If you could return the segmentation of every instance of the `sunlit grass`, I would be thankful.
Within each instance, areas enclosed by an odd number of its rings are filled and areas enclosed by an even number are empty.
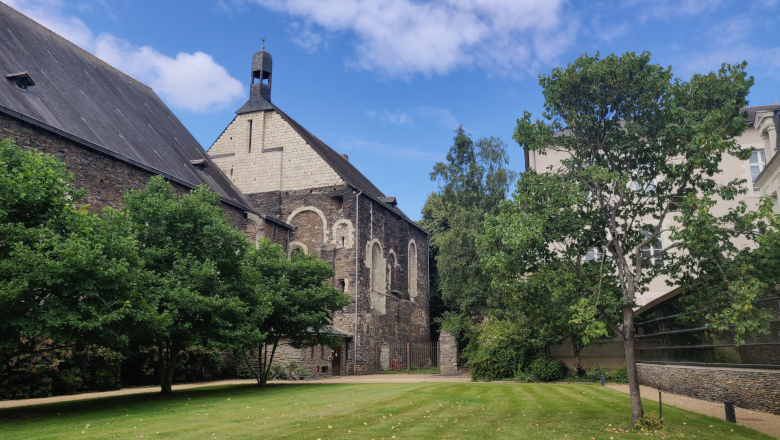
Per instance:
[[[487,438],[598,439],[646,437],[644,433],[616,433],[627,426],[630,413],[628,395],[591,384],[424,383],[420,384],[292,384],[263,389],[252,386],[226,386],[176,392],[170,397],[149,394],[53,404],[0,411],[0,438],[59,439],[257,438],[328,439],[344,438],[367,439],[482,439]],[[657,436],[667,438],[728,439],[767,439],[772,438],[749,429],[672,407],[664,407],[664,416],[668,432]],[[645,408],[649,411],[657,410],[657,403],[646,401]]]

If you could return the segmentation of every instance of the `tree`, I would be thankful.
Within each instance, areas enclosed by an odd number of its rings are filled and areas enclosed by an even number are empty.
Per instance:
[[[160,176],[153,176],[144,191],[131,190],[125,195],[126,214],[132,223],[139,243],[139,251],[146,273],[143,288],[143,294],[148,307],[134,336],[134,343],[156,346],[162,394],[170,394],[176,364],[181,352],[191,346],[221,345],[227,347],[240,341],[257,339],[261,335],[245,325],[250,301],[263,312],[263,303],[255,300],[260,286],[252,285],[246,264],[250,245],[242,232],[230,226],[219,204],[219,196],[204,186],[180,196],[174,193],[173,187]]]
[[[777,276],[780,265],[780,215],[773,212],[773,205],[771,199],[763,198],[758,211],[748,211],[745,203],[741,202],[721,217],[713,215],[711,209],[716,203],[713,192],[708,191],[700,195],[690,194],[680,203],[680,213],[675,218],[679,224],[671,227],[673,240],[678,243],[681,251],[664,269],[675,284],[681,286],[681,299],[692,319],[704,318],[705,326],[713,332],[732,332],[734,344],[744,344],[746,336],[769,333],[767,320],[778,317],[765,309],[758,307],[756,301],[766,295],[777,283]],[[742,241],[742,248],[735,244]]]
[[[257,250],[250,253],[248,265],[254,278],[253,282],[262,286],[263,294],[257,297],[269,304],[269,313],[257,312],[258,308],[252,306],[250,314],[250,325],[256,333],[262,335],[258,342],[249,341],[241,345],[245,361],[257,379],[259,386],[266,386],[275,353],[281,339],[286,337],[293,348],[301,348],[317,345],[338,346],[338,337],[331,332],[332,315],[349,304],[349,297],[343,292],[335,288],[330,280],[335,274],[334,269],[324,261],[317,259],[316,254],[294,253],[289,261],[280,246],[263,239],[259,242]],[[250,358],[258,359],[258,369],[254,368]]]
[[[553,174],[539,174],[530,170],[521,176],[511,200],[503,204],[499,215],[486,217],[485,232],[478,240],[480,260],[492,277],[494,289],[502,295],[504,303],[504,314],[534,330],[526,335],[526,339],[539,349],[560,344],[569,338],[574,349],[574,372],[580,369],[579,356],[585,346],[614,340],[612,332],[604,325],[593,328],[591,316],[584,320],[578,313],[582,299],[594,296],[601,298],[597,304],[610,316],[619,316],[619,291],[613,265],[594,249],[597,244],[582,232],[598,221],[594,212],[573,210],[569,207],[587,203],[587,194],[564,176]],[[587,312],[592,314],[594,310],[588,307]]]
[[[478,262],[475,238],[483,232],[485,215],[498,213],[499,204],[506,199],[506,194],[516,176],[514,172],[506,169],[508,163],[507,146],[500,139],[493,137],[483,138],[474,143],[460,126],[455,132],[454,143],[446,157],[446,162],[436,163],[430,179],[439,181],[439,192],[431,194],[422,210],[423,217],[420,224],[431,232],[430,246],[435,259],[437,271],[436,283],[446,304],[462,313],[477,317],[482,315],[498,300],[492,289],[489,275]]]
[[[57,349],[76,343],[119,347],[128,343],[127,335],[136,323],[137,311],[143,309],[142,298],[137,294],[142,270],[130,224],[125,216],[110,208],[104,209],[101,217],[76,206],[84,192],[75,188],[73,175],[67,172],[64,164],[50,155],[19,148],[10,138],[0,142],[0,316],[0,365],[5,365],[10,356],[24,354],[24,347],[36,347],[23,340],[54,339],[50,348]]]
[[[734,139],[746,129],[746,118],[739,111],[747,104],[746,97],[753,82],[745,73],[746,63],[722,66],[717,73],[694,74],[688,82],[673,77],[672,69],[650,64],[650,53],[639,54],[629,53],[604,57],[583,55],[564,69],[556,68],[548,75],[539,75],[545,101],[544,121],[531,122],[528,112],[519,120],[513,137],[519,144],[532,151],[560,150],[568,155],[557,172],[581,195],[562,215],[568,218],[583,216],[594,219],[589,227],[573,231],[559,243],[562,247],[569,240],[603,250],[603,258],[613,266],[620,294],[608,304],[620,303],[620,318],[615,320],[603,303],[603,290],[581,299],[579,317],[589,323],[589,331],[597,332],[607,324],[624,344],[632,408],[632,424],[643,415],[633,348],[633,313],[637,297],[647,289],[647,284],[658,272],[646,250],[658,240],[665,221],[687,195],[710,191],[728,200],[737,193],[738,181],[719,186],[714,178],[724,153],[746,160],[750,151],[740,147]]]

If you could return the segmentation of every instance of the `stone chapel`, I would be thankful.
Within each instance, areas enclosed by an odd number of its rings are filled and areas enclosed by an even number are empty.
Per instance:
[[[380,344],[425,343],[430,341],[429,324],[428,233],[407,217],[397,206],[395,197],[386,196],[350,163],[346,154],[339,154],[271,102],[272,56],[263,49],[252,57],[249,101],[236,111],[236,116],[208,150],[209,157],[257,209],[290,225],[287,252],[314,252],[334,267],[336,274],[334,283],[351,297],[353,303],[334,317],[334,331],[345,336],[345,345],[330,354],[335,358],[332,368],[346,368],[341,374],[372,373],[379,363]],[[289,347],[280,354],[282,361],[287,358],[310,363],[308,349],[294,351]]]

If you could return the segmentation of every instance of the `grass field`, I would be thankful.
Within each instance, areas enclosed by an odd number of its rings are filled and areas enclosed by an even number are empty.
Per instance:
[[[647,434],[618,432],[628,425],[629,409],[628,395],[594,385],[569,384],[437,383],[415,384],[294,384],[262,389],[252,386],[225,386],[176,392],[170,397],[148,394],[61,403],[14,409],[0,410],[0,439],[159,439],[166,438],[199,439],[248,438],[333,439],[340,438],[400,440],[405,439],[602,439],[647,438]],[[666,406],[664,412],[667,433],[655,435],[662,438],[732,439],[771,439],[766,435],[716,419]],[[646,401],[645,410],[657,410],[657,404]]]

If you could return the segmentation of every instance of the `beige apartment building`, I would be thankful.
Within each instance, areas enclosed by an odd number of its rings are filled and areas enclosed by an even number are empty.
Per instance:
[[[739,196],[733,201],[721,201],[716,206],[715,215],[721,215],[741,201],[745,201],[750,209],[756,209],[761,196],[773,197],[777,207],[778,188],[780,184],[780,161],[777,157],[777,134],[775,126],[780,110],[779,105],[745,107],[748,119],[748,128],[737,140],[744,147],[754,149],[750,159],[744,161],[729,155],[724,156],[721,166],[722,172],[715,177],[719,182],[726,183],[735,179],[745,180],[747,193]],[[567,156],[564,152],[549,151],[544,155],[531,151],[526,151],[526,170],[532,169],[540,173],[560,167],[560,161]],[[648,291],[637,299],[637,306],[641,308],[657,303],[675,291],[676,287],[667,286],[667,277],[657,277],[651,283]],[[670,227],[674,223],[673,214],[665,219],[660,240],[646,249],[651,255],[667,246],[670,242]],[[768,167],[766,158],[772,158]]]
[[[777,129],[780,124],[780,107],[776,106],[757,107],[752,125],[753,129],[761,139],[760,149],[756,150],[757,157],[761,159],[760,166],[755,167],[759,174],[754,175],[754,184],[757,194],[770,198],[774,203],[775,211],[780,213],[780,203],[778,189],[780,189],[780,161],[778,152],[780,145],[778,141],[780,134]]]

